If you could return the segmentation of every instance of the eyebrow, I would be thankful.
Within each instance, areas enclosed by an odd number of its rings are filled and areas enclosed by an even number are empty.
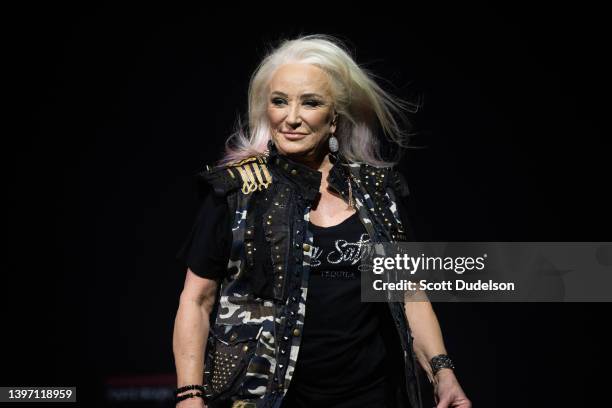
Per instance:
[[[304,93],[306,94],[302,94],[301,97],[302,98],[314,97],[323,99],[325,98],[321,95],[316,93]],[[288,97],[288,95],[282,92],[278,91],[274,91],[272,92],[273,96],[274,94],[285,97]]]

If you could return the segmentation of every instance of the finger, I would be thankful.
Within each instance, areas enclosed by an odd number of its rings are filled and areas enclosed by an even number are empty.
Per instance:
[[[470,401],[466,399],[462,399],[458,405],[456,406],[459,408],[471,408],[472,406],[471,401]]]
[[[471,403],[468,399],[464,398],[459,398],[451,403],[449,406],[455,408],[471,408]]]

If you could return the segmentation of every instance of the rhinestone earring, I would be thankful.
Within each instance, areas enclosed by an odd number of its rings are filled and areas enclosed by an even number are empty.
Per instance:
[[[338,140],[333,134],[329,137],[328,141],[329,147],[330,152],[335,153],[337,153],[339,149],[339,145]]]

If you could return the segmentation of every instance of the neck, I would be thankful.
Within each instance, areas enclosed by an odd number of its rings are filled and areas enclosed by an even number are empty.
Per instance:
[[[314,170],[320,171],[325,174],[328,173],[332,165],[329,159],[328,151],[320,151],[315,154],[311,156],[292,157],[292,159]]]
[[[333,166],[329,158],[329,154],[325,154],[325,155],[321,161],[316,169],[316,170],[320,171],[323,175],[323,180],[325,180],[330,170]]]

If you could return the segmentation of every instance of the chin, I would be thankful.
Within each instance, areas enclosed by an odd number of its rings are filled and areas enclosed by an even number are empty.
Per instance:
[[[312,148],[304,144],[302,140],[298,141],[280,140],[282,141],[277,142],[277,147],[279,151],[287,155],[297,155],[297,156],[305,154]]]

